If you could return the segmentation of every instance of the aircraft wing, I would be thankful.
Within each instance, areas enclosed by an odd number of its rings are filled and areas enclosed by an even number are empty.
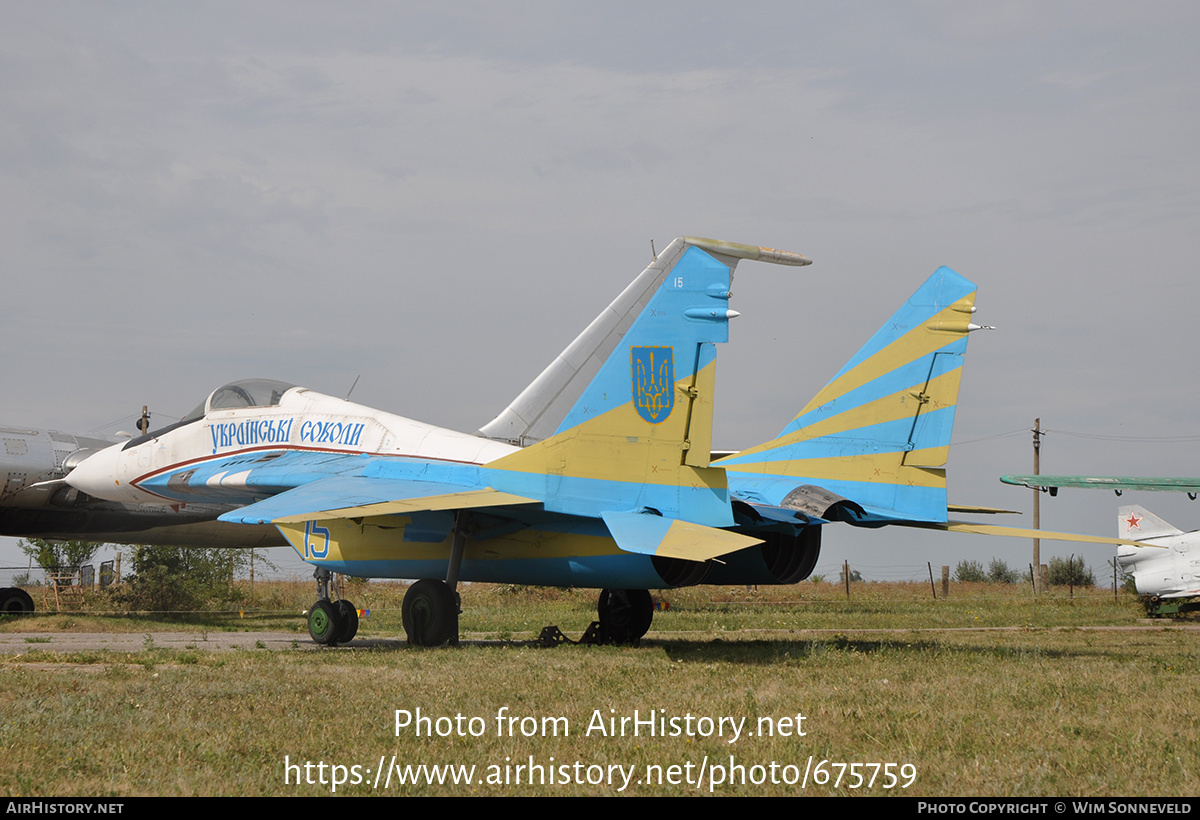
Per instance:
[[[423,511],[490,507],[538,503],[537,500],[498,491],[489,487],[476,488],[446,483],[361,476],[332,476],[311,482],[223,515],[219,520],[249,524],[272,523],[289,523],[317,519],[353,518]]]
[[[361,476],[330,476],[279,494],[223,515],[221,521],[251,524],[286,524],[314,520],[346,519],[440,510],[476,509],[542,503],[534,499],[496,490],[490,487],[475,488],[446,483]],[[702,561],[759,543],[761,539],[662,516],[630,512],[603,512],[601,516],[619,547],[624,551],[648,555]]]
[[[1132,490],[1200,492],[1200,478],[1174,477],[1079,476],[1053,475],[1005,475],[1000,479],[1003,483],[1035,489],[1049,488],[1054,489],[1062,487],[1092,489],[1110,489],[1116,491]]]

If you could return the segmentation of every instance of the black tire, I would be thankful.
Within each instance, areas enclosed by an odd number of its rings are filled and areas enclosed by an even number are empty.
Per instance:
[[[598,605],[598,612],[601,634],[605,642],[617,644],[636,644],[648,630],[653,618],[653,602],[648,590],[612,590],[604,589],[601,593]]]
[[[310,635],[313,641],[321,645],[335,646],[338,641],[340,622],[337,611],[334,604],[327,600],[319,600],[313,604],[308,613],[308,624]]]
[[[35,611],[34,601],[30,595],[22,589],[14,587],[0,589],[0,613],[7,614],[29,614]]]
[[[408,588],[402,603],[402,621],[409,643],[418,646],[438,646],[457,639],[458,623],[458,604],[454,593],[442,580],[419,580]]]
[[[335,605],[339,628],[336,640],[340,643],[348,643],[355,637],[359,624],[357,611],[353,604],[345,600],[338,600]]]

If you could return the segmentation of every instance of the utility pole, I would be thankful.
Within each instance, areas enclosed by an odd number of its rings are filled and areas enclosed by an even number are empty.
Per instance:
[[[1043,433],[1040,429],[1040,418],[1036,418],[1033,430],[1033,471],[1035,476],[1040,475],[1040,440]],[[1041,591],[1041,586],[1039,582],[1040,566],[1040,539],[1033,538],[1033,585],[1035,593]],[[1040,488],[1035,486],[1033,502],[1033,529],[1040,530]]]

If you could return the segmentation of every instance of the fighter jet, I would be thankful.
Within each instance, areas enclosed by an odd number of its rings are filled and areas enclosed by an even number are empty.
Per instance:
[[[1200,597],[1200,531],[1183,532],[1141,506],[1130,505],[1119,507],[1117,526],[1119,537],[1137,542],[1138,546],[1120,546],[1117,555],[1121,568],[1133,576],[1137,592],[1142,595],[1149,614],[1157,616],[1200,610],[1200,603],[1193,599]]]
[[[330,575],[415,579],[403,602],[403,621],[410,643],[433,646],[458,639],[459,580],[599,588],[599,638],[615,642],[637,641],[649,628],[654,608],[647,590],[698,584],[792,584],[809,576],[818,558],[824,526],[834,521],[871,528],[900,525],[1024,536],[1029,532],[949,520],[945,468],[968,334],[972,331],[976,286],[949,268],[940,267],[806,406],[770,441],[719,458],[711,451],[716,347],[728,340],[732,274],[742,259],[801,267],[811,262],[797,253],[685,236],[673,241],[505,410],[474,433],[452,431],[281,382],[258,378],[233,382],[215,390],[181,421],[87,455],[65,475],[64,484],[91,497],[124,504],[170,506],[225,505],[220,521],[249,528],[272,524],[315,571],[318,598],[308,613],[309,634],[320,644],[345,643],[353,638],[358,624],[352,603],[332,598]],[[784,355],[775,368],[783,375],[796,365]]]

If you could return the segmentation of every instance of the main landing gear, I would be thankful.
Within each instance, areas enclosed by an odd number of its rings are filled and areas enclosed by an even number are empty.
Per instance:
[[[413,583],[406,592],[402,605],[402,621],[409,643],[416,646],[440,646],[447,643],[456,644],[458,637],[458,618],[460,611],[460,597],[445,581],[426,579]]]
[[[406,593],[402,607],[403,624],[410,645],[431,647],[457,643],[458,631],[458,617],[461,610],[461,599],[448,583],[433,578],[414,582]],[[581,642],[603,644],[635,644],[648,632],[653,616],[653,602],[648,590],[604,589],[601,593],[598,603],[598,622],[591,626]]]
[[[599,642],[609,644],[636,644],[647,632],[652,622],[654,605],[649,592],[643,589],[617,590],[603,589],[598,602],[599,634]]]
[[[456,512],[452,538],[452,542],[445,581],[433,579],[418,580],[408,588],[402,603],[402,623],[410,645],[429,647],[438,646],[448,643],[456,646],[458,639],[459,615],[461,611],[461,599],[456,590],[466,544],[467,518],[465,510]]]
[[[340,643],[349,643],[357,633],[359,622],[356,608],[349,602],[343,599],[335,602],[330,600],[330,570],[319,566],[314,573],[318,587],[318,599],[310,608],[308,615],[308,624],[310,635],[315,642],[322,645],[335,646]]]

